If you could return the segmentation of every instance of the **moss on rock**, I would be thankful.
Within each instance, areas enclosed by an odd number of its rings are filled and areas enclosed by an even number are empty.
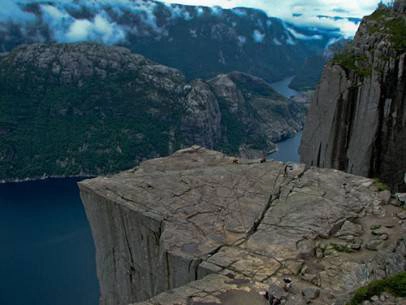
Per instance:
[[[371,282],[367,285],[358,289],[355,293],[348,305],[357,305],[362,304],[363,301],[371,299],[374,296],[382,294],[383,292],[387,292],[397,297],[406,297],[406,272],[402,272],[393,276],[380,280],[376,280]]]

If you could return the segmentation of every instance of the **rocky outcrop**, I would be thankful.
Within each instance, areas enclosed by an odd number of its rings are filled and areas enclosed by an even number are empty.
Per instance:
[[[273,90],[268,83],[261,79],[247,74],[236,72],[220,75],[209,81],[216,95],[226,109],[230,116],[236,116],[243,125],[247,132],[247,136],[252,137],[252,142],[257,142],[261,140],[254,140],[263,136],[258,133],[258,130],[262,130],[273,142],[277,142],[293,136],[303,128],[303,104],[296,102],[286,102],[280,98],[280,95]]]
[[[364,19],[357,33],[352,46],[334,58],[326,67],[309,112],[301,143],[301,157],[303,162],[310,165],[334,168],[360,175],[379,178],[395,189],[401,188],[406,167],[406,84],[406,16],[404,12],[404,0],[396,2],[394,8],[381,7],[372,15]]]
[[[395,215],[402,215],[402,209],[394,205],[386,192],[379,192],[372,180],[329,169],[307,168],[303,165],[288,165],[281,163],[240,160],[226,156],[221,153],[194,146],[177,152],[169,157],[145,161],[137,168],[109,177],[101,177],[80,182],[81,196],[91,225],[97,251],[97,267],[101,290],[101,305],[122,305],[142,301],[144,305],[205,304],[267,304],[266,295],[284,300],[285,304],[345,304],[355,289],[373,280],[406,270],[406,223]]]
[[[27,177],[106,174],[133,167],[144,159],[167,155],[180,148],[195,144],[224,151],[230,154],[238,154],[242,147],[258,157],[274,149],[273,142],[292,135],[303,127],[304,106],[287,100],[274,92],[270,86],[262,80],[246,74],[234,72],[209,81],[197,80],[188,82],[180,71],[156,63],[125,48],[86,44],[38,44],[22,46],[0,58],[0,179],[22,179]]]

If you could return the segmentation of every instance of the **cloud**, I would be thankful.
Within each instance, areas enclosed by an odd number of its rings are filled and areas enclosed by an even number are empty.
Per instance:
[[[287,39],[286,38],[286,43],[289,45],[296,45],[296,43],[293,38],[289,35]]]
[[[180,18],[185,20],[189,20],[193,18],[192,17],[188,11],[184,10],[184,9],[182,6],[178,5],[168,5],[167,8],[170,11],[173,18]]]
[[[92,30],[92,24],[89,20],[85,19],[81,19],[83,20],[75,20],[70,26],[66,34],[66,40],[70,42],[84,41],[87,40],[90,35],[90,33]]]
[[[236,13],[236,15],[241,17],[243,16],[247,16],[247,10],[240,8],[235,8],[232,10],[235,15]]]
[[[262,33],[258,30],[254,30],[253,34],[253,38],[256,43],[261,43],[263,42],[266,35],[263,33]]]
[[[344,36],[353,36],[359,26],[347,18],[351,17],[360,18],[373,12],[380,0],[286,0],[282,1],[278,0],[160,0],[170,3],[174,3],[205,6],[220,6],[224,8],[249,7],[263,10],[270,16],[277,17],[300,26],[307,26],[322,27],[330,29],[339,28]],[[341,20],[330,20],[317,18],[317,15],[333,16],[338,16],[344,18]]]
[[[159,3],[151,1],[134,0],[55,0],[50,2],[43,0],[1,0],[0,22],[14,22],[27,23],[37,21],[37,16],[23,10],[25,4],[40,3],[41,13],[40,21],[48,25],[55,40],[61,42],[91,40],[112,44],[124,41],[127,32],[141,33],[145,35],[154,35],[158,37],[167,33],[165,28],[158,24],[155,10]],[[295,25],[329,29],[339,29],[345,37],[353,36],[358,27],[357,18],[372,12],[376,6],[379,0],[239,0],[158,0],[164,3],[170,18],[189,20],[195,16],[201,16],[205,14],[222,15],[225,8],[234,8],[233,12],[237,15],[243,17],[246,11],[240,7],[247,7],[261,9],[271,16],[277,17]],[[124,18],[127,12],[131,13],[131,17],[142,21],[143,25],[140,30],[137,26],[129,26],[119,21],[113,22],[112,14]],[[288,29],[290,35],[285,43],[293,44],[296,39],[308,40],[319,39],[318,35],[308,36],[295,30]],[[264,39],[265,25],[261,23],[257,26],[258,30],[252,34],[255,41],[259,43]],[[185,9],[176,3],[193,5],[197,6],[195,10]],[[91,14],[82,14],[87,9]]]
[[[317,35],[317,34],[309,36],[304,34],[300,33],[293,29],[288,27],[286,27],[287,30],[294,38],[302,40],[320,40],[324,38],[320,35]]]
[[[222,13],[222,7],[218,6],[219,5],[215,5],[211,7],[211,11],[213,15],[220,16]]]
[[[241,35],[242,36],[238,36],[239,45],[242,46],[246,43],[247,39],[246,37]]]
[[[198,7],[194,10],[187,9],[182,5],[145,0],[45,0],[0,0],[1,4],[0,17],[0,23],[18,23],[24,31],[26,22],[42,24],[46,25],[54,41],[61,42],[70,42],[93,41],[109,44],[116,44],[125,41],[127,34],[134,33],[138,35],[153,35],[158,39],[167,33],[165,21],[159,25],[156,9],[158,6],[165,9],[164,15],[167,21],[178,19],[189,20],[207,13],[219,16],[224,12],[220,6],[205,7]],[[27,5],[36,5],[36,10],[39,9],[38,13],[34,14],[27,11]]]
[[[197,7],[195,8],[196,10],[197,16],[202,16],[204,13],[204,9],[201,7]]]
[[[274,44],[278,46],[282,46],[282,44],[277,38],[273,38],[273,40]]]
[[[158,26],[155,11],[156,6],[160,4],[156,2],[150,1],[116,0],[77,0],[73,1],[69,0],[56,0],[52,1],[36,0],[0,0],[1,4],[0,17],[0,23],[20,23],[23,30],[25,24],[29,22],[33,23],[38,22],[47,25],[54,40],[58,42],[68,42],[95,41],[110,44],[116,44],[124,41],[128,32],[141,33],[147,35],[152,33],[158,36],[167,34],[165,30]],[[179,5],[173,5],[166,2],[165,7],[174,19],[181,18],[188,20],[192,18],[189,12],[185,10]],[[119,23],[113,22],[123,16],[129,12],[131,17],[141,22],[129,26],[124,22]],[[39,9],[39,15],[35,15],[26,11],[26,5],[36,4]],[[197,15],[204,13],[204,9],[197,10]]]
[[[77,19],[71,16],[65,9],[46,4],[40,6],[43,20],[51,30],[54,39],[59,42],[70,42],[93,41],[102,42],[106,44],[114,44],[124,40],[125,38],[125,33],[123,29],[114,22],[111,21],[108,16],[103,10],[93,18],[87,19]]]
[[[90,21],[86,19],[79,20],[75,20],[70,26],[66,34],[66,38],[67,42],[90,41],[101,41],[106,44],[114,44],[119,42],[125,39],[125,33],[117,24],[109,22],[103,15],[96,15],[94,19]]]
[[[58,8],[51,5],[41,5],[41,9],[42,11],[49,20],[59,20],[64,18],[68,16],[67,14],[58,9]]]
[[[26,12],[23,11],[16,1],[12,0],[1,0],[0,19],[0,21],[11,22],[15,21],[24,22],[31,22],[35,20],[35,16],[33,14]]]

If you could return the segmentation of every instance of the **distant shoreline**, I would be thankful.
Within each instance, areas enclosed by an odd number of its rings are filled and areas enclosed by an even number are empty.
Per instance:
[[[8,179],[0,179],[0,185],[4,184],[13,183],[19,183],[30,182],[41,181],[49,179],[60,179],[75,178],[79,178],[88,179],[96,177],[95,175],[69,175],[65,176],[61,175],[46,175],[38,177],[33,177],[29,178],[29,177],[24,178]]]
[[[0,179],[0,185],[4,184],[13,183],[19,183],[30,182],[41,181],[49,179],[59,179],[74,178],[78,178],[89,179],[97,177],[99,175],[94,175],[85,174],[81,175],[47,175],[32,177],[21,178],[11,179]],[[302,133],[302,129],[295,134],[293,136],[287,137],[277,142],[273,142],[276,146],[274,149],[270,150],[267,154],[268,157],[273,154],[279,151],[278,145],[284,142],[297,136],[297,134]]]

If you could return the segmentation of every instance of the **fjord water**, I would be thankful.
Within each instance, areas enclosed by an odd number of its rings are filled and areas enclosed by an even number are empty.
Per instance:
[[[292,77],[288,77],[277,82],[272,83],[271,86],[273,89],[281,95],[287,98],[289,98],[298,95],[298,92],[295,90],[289,87],[295,76],[290,76]]]
[[[0,243],[2,247],[0,254],[0,305],[97,305],[99,294],[95,263],[95,250],[89,226],[80,198],[77,183],[80,179],[62,178],[16,183],[0,184]],[[278,143],[278,151],[270,155],[270,159],[281,161],[299,162],[298,150],[301,138],[301,132],[294,137]],[[288,87],[293,78],[288,78],[274,84],[277,91],[287,97],[298,94]]]
[[[99,291],[95,266],[95,251],[90,230],[79,195],[79,191],[76,183],[78,179],[65,178],[67,179],[51,179],[29,182],[0,184],[0,244],[2,245],[0,253],[0,304],[6,305],[98,305]]]
[[[77,184],[80,179],[62,178],[16,183],[0,184],[0,243],[2,247],[0,253],[0,305],[98,305],[99,291],[95,266],[95,251],[88,222],[81,201]],[[271,155],[270,159],[298,162],[298,155],[297,150],[301,134],[278,144],[278,152]]]
[[[17,183],[0,184],[0,243],[2,247],[0,253],[0,305],[98,305],[99,291],[95,266],[95,251],[88,222],[81,202],[77,185],[79,179],[65,178],[63,179],[50,179]],[[297,151],[300,142],[301,132],[293,138],[279,143],[277,152],[269,157],[275,160],[297,162],[299,158]]]
[[[278,149],[277,151],[269,155],[268,158],[274,160],[286,162],[290,162],[299,163],[300,161],[299,148],[302,136],[302,132],[299,132],[292,138],[287,139],[279,143],[277,143]],[[298,95],[299,93],[293,89],[289,87],[295,76],[292,76],[271,84],[272,88],[284,97],[289,98]]]
[[[279,143],[277,143],[278,147],[277,151],[269,155],[268,159],[286,162],[290,162],[299,163],[300,161],[299,148],[301,140],[302,134],[302,132],[299,132],[292,138],[287,139]]]

